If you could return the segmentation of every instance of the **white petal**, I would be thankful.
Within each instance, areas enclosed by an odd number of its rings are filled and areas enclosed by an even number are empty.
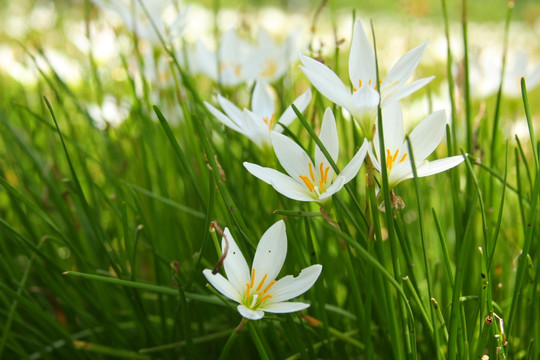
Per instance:
[[[374,109],[376,110],[377,106],[379,102],[379,95],[377,91],[373,88],[369,86],[363,86],[353,93],[352,98],[354,108],[363,115],[363,113],[370,112]]]
[[[244,134],[248,137],[261,148],[267,145],[271,146],[270,131],[267,124],[263,120],[260,115],[254,113],[244,108],[243,117],[243,122],[242,126],[244,130]]]
[[[222,123],[233,130],[243,134],[245,134],[242,128],[228,117],[212,105],[209,103],[205,101],[204,103],[205,105],[212,114]]]
[[[241,110],[235,105],[230,101],[224,97],[218,94],[218,101],[220,105],[223,110],[231,120],[237,124],[241,123],[242,114],[242,110]]]
[[[364,161],[368,148],[372,145],[365,138],[361,147],[353,157],[349,163],[342,169],[338,176],[344,178],[344,185],[351,180],[356,176],[362,165]]]
[[[271,185],[276,191],[289,198],[300,201],[312,201],[317,200],[316,196],[307,189],[307,187],[299,183],[290,177],[274,169],[269,168],[246,162],[244,162],[245,168],[252,174],[263,181]]]
[[[277,281],[277,282],[272,288],[270,292],[272,296],[268,303],[277,303],[285,301],[298,296],[310,289],[318,278],[322,270],[322,265],[316,264],[302,270],[298,276],[296,277],[289,275]]]
[[[385,148],[390,150],[392,153],[402,147],[404,139],[404,135],[403,120],[401,108],[400,104],[396,102],[387,106],[384,111],[383,116],[383,127]],[[379,146],[378,141],[378,133],[377,135],[377,142],[376,146]]]
[[[391,86],[395,81],[398,84],[393,86],[402,86],[410,77],[416,68],[424,52],[427,45],[427,40],[424,43],[411,50],[401,57],[388,73],[385,79],[381,85],[381,92],[384,93],[387,86]]]
[[[284,135],[274,132],[271,135],[272,143],[275,153],[280,163],[287,173],[295,180],[301,184],[304,184],[299,176],[309,176],[309,163],[313,167],[311,159],[302,148],[291,139]]]
[[[218,73],[217,75],[218,64],[216,54],[209,51],[199,39],[196,44],[195,52],[191,58],[190,65],[191,69],[196,72],[201,72],[209,77],[215,81],[217,81]]]
[[[382,98],[381,105],[383,107],[387,106],[387,104],[392,102],[397,101],[411,94],[424,86],[433,80],[436,77],[432,76],[431,77],[423,78],[415,81],[411,83],[404,86],[397,86],[389,89],[382,94]]]
[[[354,88],[359,88],[359,80],[362,80],[363,84],[366,86],[369,80],[375,81],[375,59],[373,51],[364,29],[361,21],[358,18],[355,23],[353,36],[349,58],[349,77]]]
[[[320,132],[319,138],[325,147],[333,161],[337,163],[339,152],[339,143],[336,123],[334,115],[331,109],[327,108],[324,114]],[[325,165],[329,163],[324,155],[317,145],[315,151],[315,166],[319,166],[321,162]],[[333,177],[334,171],[330,166],[328,177],[330,181]]]
[[[405,180],[413,177],[413,171],[411,165],[410,158],[402,163],[398,163],[390,172],[389,178],[388,179],[390,189],[396,186],[396,185]],[[420,161],[416,163],[417,169],[421,167],[427,161],[423,160],[425,161]]]
[[[270,227],[263,235],[258,243],[254,258],[252,267],[255,271],[255,276],[254,285],[258,290],[263,289],[276,278],[280,271],[286,258],[287,250],[287,240],[285,224],[282,219]]]
[[[436,160],[429,162],[422,166],[417,169],[417,173],[419,177],[427,176],[439,173],[445,171],[458,165],[466,159],[462,155],[458,155],[450,157]]]
[[[304,66],[299,66],[309,80],[317,90],[331,101],[339,105],[348,109],[353,107],[352,97],[348,89],[337,75],[329,68],[316,60],[300,54],[300,59]]]
[[[241,304],[237,306],[237,309],[242,316],[251,320],[258,320],[264,317],[264,312],[261,310],[255,310],[255,311],[248,308],[245,305]]]
[[[274,113],[275,113],[274,102],[268,87],[265,82],[261,80],[257,80],[255,86],[253,93],[252,100],[252,110],[255,114],[259,115],[264,118],[266,117],[269,122],[271,118]]]
[[[372,162],[374,167],[377,171],[381,172],[381,167],[379,162],[377,156],[375,156],[372,150],[372,149],[374,146],[376,150],[376,154],[379,154],[378,147],[378,141],[376,141],[377,137],[375,137],[374,140],[373,146],[368,146],[368,154]],[[377,143],[377,145],[374,144]]]
[[[302,112],[306,109],[309,104],[311,100],[312,95],[311,88],[307,88],[309,89],[306,91],[293,101],[293,103],[300,112]],[[285,126],[289,126],[296,117],[296,113],[294,111],[291,106],[288,106],[281,116],[278,122]],[[283,130],[281,126],[277,125],[275,129],[277,131]]]
[[[444,111],[440,110],[429,115],[419,124],[415,128],[411,133],[409,137],[413,150],[415,161],[419,162],[427,158],[436,148],[439,145],[445,134],[446,128],[446,115]],[[407,152],[410,150],[404,148],[403,150]]]
[[[303,310],[309,307],[311,305],[306,303],[298,302],[281,302],[277,303],[272,303],[265,306],[264,307],[264,311],[272,313],[289,313]]]
[[[213,274],[211,270],[207,269],[202,271],[206,278],[213,287],[222,294],[232,300],[239,302],[241,301],[241,296],[232,284],[219,273]]]
[[[334,194],[338,192],[345,184],[345,178],[338,175],[334,180],[330,186],[326,189],[326,191],[319,196],[319,200],[323,201],[324,200],[330,197]]]
[[[232,286],[237,290],[239,294],[243,294],[246,289],[247,289],[246,284],[250,282],[251,275],[246,260],[238,247],[228,228],[225,228],[224,233],[224,238],[222,238],[222,251],[224,251],[226,247],[225,236],[229,245],[227,254],[223,263],[223,266],[228,279]]]

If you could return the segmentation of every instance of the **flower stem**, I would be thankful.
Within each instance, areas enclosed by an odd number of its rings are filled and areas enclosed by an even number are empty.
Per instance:
[[[220,355],[219,360],[223,360],[228,358],[228,355],[232,346],[237,338],[238,338],[239,333],[243,330],[248,323],[250,319],[243,318],[242,319],[238,326],[233,330],[228,339]]]
[[[270,358],[266,351],[266,350],[257,329],[254,324],[252,322],[248,323],[248,328],[253,341],[259,353],[260,357],[260,359],[265,360],[269,360]]]

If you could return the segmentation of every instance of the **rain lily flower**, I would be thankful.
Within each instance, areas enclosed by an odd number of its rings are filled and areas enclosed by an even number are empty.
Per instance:
[[[231,87],[242,84],[249,80],[255,79],[260,64],[254,58],[253,46],[245,40],[239,37],[237,33],[233,28],[223,33],[219,47],[215,52],[210,51],[201,41],[197,41],[195,50],[190,57],[190,66],[193,71],[202,73],[224,86]]]
[[[277,44],[271,36],[265,29],[261,27],[258,32],[257,41],[257,45],[254,50],[257,63],[259,63],[259,68],[257,72],[257,77],[265,80],[269,82],[273,82],[281,77],[286,71],[289,65],[293,59],[294,49],[297,37],[292,34],[281,44]]]
[[[381,166],[379,160],[383,155],[386,159],[386,164],[390,190],[401,182],[414,176],[409,155],[409,145],[404,139],[403,120],[399,103],[395,103],[385,108],[383,119],[385,153],[380,155],[379,137],[378,130],[375,134],[374,141],[375,156],[369,149],[370,157],[376,169],[381,173]],[[425,159],[433,152],[443,139],[446,129],[446,117],[445,112],[441,110],[433,113],[426,117],[411,133],[409,137],[414,154],[416,168],[418,177],[423,177],[442,172],[458,165],[464,161],[464,157],[460,155],[431,161]]]
[[[392,68],[388,73],[385,79],[378,84],[376,74],[376,63],[374,53],[360,20],[356,20],[349,58],[349,75],[353,90],[352,94],[338,76],[329,68],[316,60],[300,54],[300,59],[303,65],[301,69],[316,89],[330,100],[346,109],[359,123],[363,135],[371,140],[379,101],[382,107],[399,100],[419,89],[431,81],[433,77],[425,78],[405,84],[416,68],[422,56],[427,45],[427,41],[406,53]]]
[[[224,86],[232,87],[257,79],[263,79],[269,82],[275,81],[284,74],[293,58],[294,48],[297,36],[291,35],[281,44],[277,44],[271,36],[264,28],[260,28],[257,35],[256,41],[252,43],[243,38],[239,37],[235,29],[230,29],[223,34],[219,47],[216,52],[209,51],[201,41],[197,41],[194,52],[189,55],[191,70],[202,73]]]
[[[245,109],[242,111],[231,102],[218,94],[218,101],[225,114],[207,102],[205,104],[211,113],[221,122],[228,127],[246,136],[261,148],[272,145],[270,135],[273,131],[281,133],[284,129],[281,125],[286,126],[290,125],[295,118],[297,116],[290,105],[276,121],[274,101],[267,85],[263,81],[258,80],[255,85],[252,98],[252,110]],[[304,111],[311,99],[311,90],[309,89],[292,102],[300,112]]]
[[[502,60],[498,49],[488,48],[472,48],[470,52],[475,55],[469,57],[469,79],[470,93],[473,98],[484,99],[497,93],[501,82]],[[540,84],[540,64],[531,65],[525,51],[522,50],[507,56],[507,67],[506,65],[503,81],[503,92],[504,96],[512,98],[517,98],[521,97],[521,78],[525,76],[528,90],[531,90]],[[461,63],[461,67],[456,67],[454,76],[459,84],[463,87],[463,67]]]
[[[226,254],[223,264],[227,278],[218,273],[213,273],[211,269],[206,269],[202,272],[212,286],[228,298],[238,303],[237,309],[242,316],[248,319],[257,320],[264,316],[264,312],[277,313],[288,313],[306,309],[310,305],[302,302],[288,302],[287,300],[294,298],[304,293],[311,288],[321,273],[322,265],[316,264],[303,269],[297,277],[290,275],[284,277],[279,280],[275,280],[283,265],[287,251],[287,241],[284,221],[280,220],[269,228],[263,235],[257,247],[252,265],[251,272],[245,259],[227,228],[224,231],[224,237],[222,241],[222,250]]]
[[[369,142],[365,139],[363,144],[351,160],[336,177],[332,167],[317,145],[315,152],[315,159],[314,163],[302,148],[291,139],[281,134],[275,132],[271,134],[273,148],[280,163],[288,174],[288,176],[274,169],[260,166],[252,163],[244,162],[244,166],[252,174],[267,183],[273,186],[276,191],[292,199],[303,201],[316,201],[322,203],[326,202],[330,197],[341,189],[344,185],[355,177],[359,170],[366,155]],[[339,144],[335,119],[332,112],[328,107],[324,115],[319,138],[329,153],[334,162],[338,161]]]
[[[161,45],[159,38],[151,24],[154,23],[161,35],[167,40],[171,40],[178,37],[182,34],[187,18],[187,8],[180,11],[176,5],[170,1],[164,0],[141,0],[146,11],[142,7],[139,1],[125,0],[91,0],[98,6],[104,10],[111,10],[119,15],[128,29],[133,32],[139,37],[146,40],[155,45]]]

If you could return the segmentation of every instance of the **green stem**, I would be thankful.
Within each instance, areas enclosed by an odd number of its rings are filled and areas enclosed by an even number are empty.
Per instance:
[[[245,327],[249,322],[249,319],[243,318],[239,324],[231,333],[218,359],[220,360],[224,360],[229,358],[229,353],[232,347],[232,346],[238,337],[240,333]]]
[[[258,330],[253,322],[249,322],[248,324],[248,328],[253,341],[259,353],[260,359],[265,360],[269,360],[270,358],[261,339],[260,335],[258,331]]]

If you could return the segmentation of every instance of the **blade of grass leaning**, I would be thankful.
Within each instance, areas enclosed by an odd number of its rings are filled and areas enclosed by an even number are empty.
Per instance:
[[[382,188],[379,190],[383,192],[387,231],[393,269],[396,280],[402,279],[398,251],[397,242],[395,238],[393,211],[391,204],[390,191],[388,180],[388,170],[386,162],[386,158],[383,156],[379,159],[381,168]],[[405,345],[408,357],[415,359],[417,355],[415,351],[412,351],[412,346],[415,341],[411,337],[415,336],[416,330],[408,328],[408,324],[413,324],[412,319],[408,319],[408,314],[406,313],[404,304],[399,300],[398,312],[401,319],[395,323],[394,332],[401,328],[403,338],[403,344]],[[379,140],[379,154],[385,154],[384,134],[381,103],[379,102],[377,106],[377,128]],[[375,61],[376,84],[380,84],[379,67],[378,63],[377,46],[373,22],[371,20],[371,32]],[[374,210],[378,208],[376,202],[372,202],[371,206]],[[380,87],[376,87],[379,95],[379,99],[381,98]],[[375,198],[371,195],[370,200]],[[377,215],[373,214],[374,220]]]
[[[519,301],[525,274],[527,259],[531,246],[534,241],[537,208],[538,200],[540,193],[540,169],[535,145],[536,143],[534,129],[532,122],[525,81],[522,77],[522,85],[523,101],[529,127],[530,138],[534,156],[536,171],[534,188],[532,189],[531,204],[530,212],[526,228],[526,234],[518,263],[512,300],[508,318],[507,327],[506,329],[508,338],[512,332],[512,328],[516,320],[516,316],[517,306]]]
[[[434,345],[435,349],[441,349],[439,335],[438,331],[434,331],[435,327],[435,316],[433,307],[428,305],[430,301],[434,296],[431,279],[432,279],[429,263],[425,240],[424,224],[422,212],[422,208],[421,193],[419,188],[418,177],[414,155],[409,136],[406,136],[406,142],[408,145],[408,151],[409,151],[411,167],[413,171],[413,181],[415,189],[415,194],[417,201],[418,219],[421,243],[422,245],[422,256],[424,263],[424,268],[428,291],[428,296],[427,303],[430,310],[430,315],[431,323],[427,323],[431,326],[431,332],[433,336]],[[437,351],[437,358],[440,359],[442,358],[440,351]]]
[[[67,276],[80,277],[89,280],[98,281],[114,285],[129,287],[139,289],[145,291],[172,296],[178,296],[178,290],[172,288],[160,286],[134,281],[125,280],[116,278],[72,271],[67,271],[62,274]],[[185,292],[186,298],[197,301],[199,301],[215,305],[222,305],[221,301],[211,296]]]

